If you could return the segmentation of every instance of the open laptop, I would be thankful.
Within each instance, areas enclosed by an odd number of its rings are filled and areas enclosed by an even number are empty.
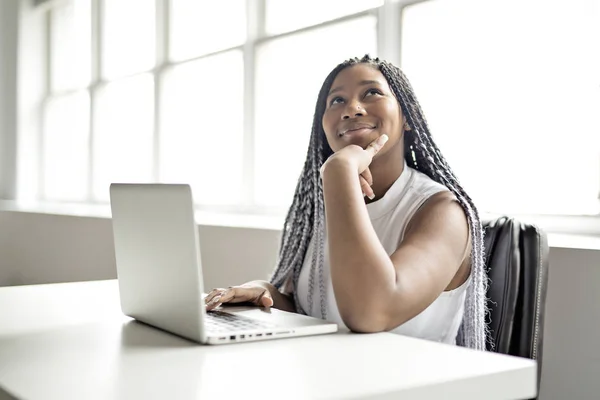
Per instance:
[[[112,183],[110,193],[115,252],[122,313],[142,322],[203,344],[217,344],[331,333],[338,331],[336,324],[303,315],[258,307],[219,307],[216,311],[205,312],[203,279],[197,226],[195,222],[191,187],[185,184],[122,184]]]

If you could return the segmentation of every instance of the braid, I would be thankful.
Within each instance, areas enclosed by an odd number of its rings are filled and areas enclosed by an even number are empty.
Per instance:
[[[421,107],[408,80],[400,69],[389,63],[367,55],[361,59],[356,58],[350,59],[339,65],[327,76],[319,93],[313,121],[311,137],[306,161],[297,186],[293,201],[285,221],[278,263],[272,277],[272,283],[279,289],[291,274],[294,288],[296,288],[309,243],[312,238],[313,250],[309,274],[308,314],[312,312],[315,276],[318,272],[321,315],[325,319],[325,291],[323,274],[324,224],[324,212],[323,191],[319,170],[323,163],[333,152],[327,142],[321,121],[325,108],[326,97],[337,74],[345,68],[360,63],[366,63],[378,69],[386,79],[399,104],[411,130],[405,132],[404,146],[407,165],[422,172],[433,180],[447,187],[455,196],[463,209],[468,220],[472,244],[471,263],[473,282],[468,288],[463,319],[458,338],[460,345],[485,351],[489,336],[485,319],[488,313],[486,302],[487,285],[488,285],[484,262],[483,231],[478,211],[473,201],[460,184],[432,137]],[[297,311],[307,313],[301,308],[298,298],[294,295]]]

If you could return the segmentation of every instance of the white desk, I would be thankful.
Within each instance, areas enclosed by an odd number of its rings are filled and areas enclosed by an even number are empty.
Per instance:
[[[346,399],[350,398],[391,399],[513,399],[534,397],[536,390],[536,365],[533,361],[464,349],[385,333],[364,335],[350,333],[216,346],[202,346],[136,322],[120,314],[117,281],[92,282],[0,288],[0,398],[49,399],[259,399],[281,398],[292,399]]]

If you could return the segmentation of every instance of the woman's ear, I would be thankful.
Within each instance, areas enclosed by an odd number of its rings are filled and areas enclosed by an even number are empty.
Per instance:
[[[412,130],[406,124],[402,133],[403,136],[405,149],[407,149],[413,144],[414,140],[414,134]],[[405,129],[408,127],[410,129]]]

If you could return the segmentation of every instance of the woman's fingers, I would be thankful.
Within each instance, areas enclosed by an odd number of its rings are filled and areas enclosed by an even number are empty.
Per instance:
[[[379,137],[369,144],[365,150],[366,151],[370,153],[371,157],[374,157],[384,145],[388,140],[390,138],[385,134],[384,134]]]
[[[207,304],[211,302],[216,296],[221,296],[225,289],[224,289],[219,288],[211,290],[207,295],[204,300],[205,300],[205,304]]]
[[[367,168],[360,174],[366,181],[371,187],[373,184],[373,180],[372,175],[369,168]]]
[[[221,304],[221,300],[222,296],[226,289],[213,289],[205,298],[205,305],[207,310],[209,310],[213,309],[217,307]]]
[[[371,186],[373,185],[373,180],[372,175],[369,168],[366,168],[359,176],[360,183],[362,192],[363,192],[363,196],[365,196],[372,200],[374,197],[374,193]]]
[[[372,200],[375,196],[372,188],[366,180],[361,174],[359,177],[361,189],[364,195],[365,196]]]
[[[250,302],[258,306],[269,307],[273,306],[273,300],[270,293],[266,288],[259,286],[238,286],[225,289],[215,289],[205,298],[206,310],[209,311],[225,303],[231,303]]]

